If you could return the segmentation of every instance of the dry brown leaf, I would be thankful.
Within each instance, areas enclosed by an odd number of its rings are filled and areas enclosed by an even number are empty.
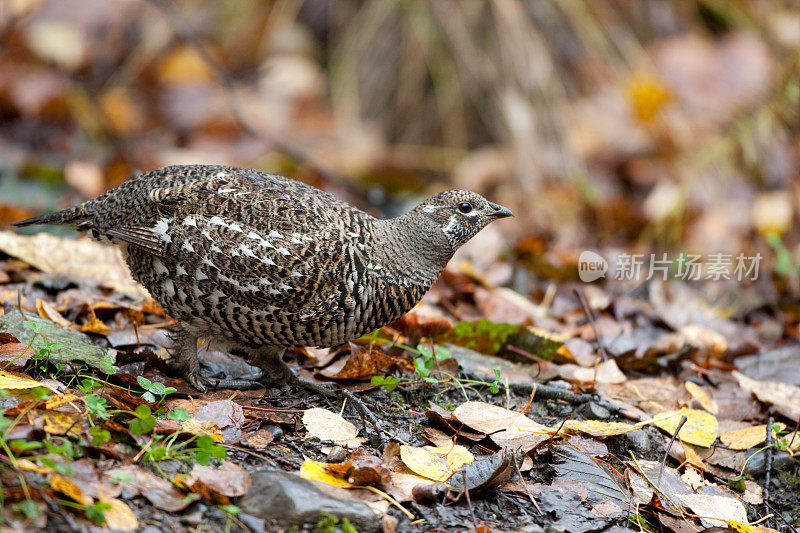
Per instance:
[[[454,418],[472,428],[490,435],[491,439],[501,447],[529,451],[550,438],[554,434],[555,430],[537,423],[520,413],[482,402],[466,402],[455,409],[452,414]]]
[[[157,508],[170,512],[182,511],[194,501],[200,498],[199,494],[191,493],[185,494],[173,484],[165,479],[156,476],[135,465],[128,465],[103,472],[103,479],[113,484],[120,474],[132,477],[131,481],[123,484],[128,489],[144,496]]]
[[[98,284],[112,288],[125,294],[140,297],[149,296],[146,290],[134,281],[119,249],[115,247],[107,246],[87,238],[74,240],[63,239],[46,233],[39,233],[33,236],[24,236],[8,231],[0,231],[0,249],[11,256],[16,257],[44,272],[78,280],[90,280]]]
[[[14,343],[13,342],[0,345],[0,368],[8,370],[20,370],[29,360],[33,352],[26,343]]]
[[[366,349],[356,344],[350,343],[351,349],[351,354],[329,366],[319,373],[330,379],[338,379],[359,380],[368,379],[377,374],[391,367],[396,363],[395,359],[376,349]]]
[[[734,370],[732,374],[738,381],[740,386],[754,395],[761,401],[765,403],[773,404],[778,411],[791,420],[796,420],[800,419],[800,387],[795,386],[779,382],[771,382],[754,380]]]
[[[250,486],[250,478],[248,472],[241,466],[229,461],[224,461],[219,468],[195,464],[189,474],[178,481],[193,492],[199,493],[205,498],[211,501],[219,501],[219,496],[228,497],[236,497],[244,495]]]

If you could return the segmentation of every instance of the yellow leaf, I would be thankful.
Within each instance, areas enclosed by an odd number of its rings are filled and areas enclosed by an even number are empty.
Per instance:
[[[688,418],[678,435],[681,441],[691,444],[703,447],[708,447],[712,445],[716,439],[718,431],[718,423],[715,417],[711,414],[704,411],[693,409],[683,409],[671,414],[667,413],[659,414],[653,422],[656,427],[669,434],[674,434],[682,415],[684,415]]]
[[[766,425],[759,425],[728,431],[720,433],[720,439],[723,445],[731,449],[738,450],[745,450],[751,448],[760,444],[766,440]],[[780,423],[781,429],[785,429],[785,424]]]
[[[124,135],[131,134],[141,127],[143,120],[142,114],[135,101],[129,89],[123,86],[113,86],[103,92],[100,96],[100,105],[106,117],[116,131]]]
[[[202,83],[214,80],[214,74],[206,60],[196,51],[192,48],[187,46],[183,46],[170,52],[161,63],[158,70],[160,81],[166,85],[179,85],[189,83]]]
[[[603,437],[619,435],[640,429],[640,426],[617,422],[605,422],[593,420],[578,421],[574,420],[570,420],[565,423],[563,427],[569,430],[584,433],[596,437]]]
[[[105,335],[113,331],[106,324],[96,317],[92,317],[89,321],[79,327],[80,332],[86,332]]]
[[[15,389],[27,389],[39,387],[44,387],[45,385],[39,382],[26,377],[20,376],[4,371],[0,370],[0,389],[4,389],[8,390]]]
[[[717,414],[718,408],[716,404],[703,389],[693,382],[687,381],[685,384],[685,388],[698,403],[707,411],[712,414]]]
[[[50,481],[50,485],[53,490],[60,492],[71,498],[75,501],[83,505],[91,505],[93,500],[89,497],[83,494],[82,490],[73,482],[57,474],[53,474]]]
[[[45,407],[48,409],[54,409],[61,406],[72,402],[79,401],[81,398],[73,394],[64,394],[50,399],[45,402]]]
[[[36,472],[42,474],[48,474],[54,471],[52,468],[44,466],[40,466],[27,459],[17,459],[17,466],[23,470]]]
[[[41,416],[44,422],[43,428],[46,433],[55,435],[78,434],[82,427],[83,417],[78,413],[65,413],[57,411],[46,411],[38,410],[33,413]]]
[[[407,445],[402,445],[400,451],[401,460],[408,468],[419,475],[435,481],[446,482],[462,465],[472,463],[474,456],[464,447],[460,445],[455,445],[443,447],[433,447],[429,446],[419,447],[414,447]]]
[[[646,73],[639,73],[634,76],[627,85],[627,95],[634,114],[641,122],[648,123],[653,121],[665,105],[673,99],[673,94],[669,87],[653,75]]]
[[[129,507],[123,502],[115,498],[111,498],[101,495],[97,498],[102,502],[111,505],[111,509],[104,511],[105,525],[108,529],[118,531],[134,531],[139,528],[138,520]]]
[[[217,442],[223,442],[223,435],[218,425],[211,421],[200,421],[194,418],[192,418],[181,423],[180,427],[181,431],[198,435],[208,435]]]
[[[343,479],[333,475],[325,467],[325,463],[314,461],[306,457],[303,464],[300,469],[300,476],[306,479],[320,481],[343,488],[351,488],[355,486]]]

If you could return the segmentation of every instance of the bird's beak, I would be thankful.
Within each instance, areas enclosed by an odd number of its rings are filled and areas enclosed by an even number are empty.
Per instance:
[[[488,202],[488,205],[495,211],[490,215],[495,218],[501,218],[512,217],[514,216],[513,212],[509,209],[505,207],[498,204],[492,202]]]

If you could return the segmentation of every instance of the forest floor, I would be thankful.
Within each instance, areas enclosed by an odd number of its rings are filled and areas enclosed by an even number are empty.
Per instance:
[[[118,253],[98,244],[49,236],[23,237],[7,232],[0,235],[0,294],[5,306],[0,322],[0,479],[3,489],[1,530],[250,531],[291,529],[318,531],[543,531],[697,531],[716,526],[745,531],[794,530],[800,518],[797,424],[800,414],[796,342],[797,308],[767,306],[742,289],[736,306],[711,305],[710,285],[653,279],[627,294],[605,285],[565,282],[536,301],[503,286],[524,270],[524,262],[509,258],[480,275],[466,262],[447,270],[420,305],[398,322],[338,349],[292,349],[291,365],[305,378],[336,389],[336,397],[260,387],[259,371],[235,356],[203,349],[203,375],[210,379],[241,379],[241,388],[200,393],[168,369],[170,319],[129,279]]]

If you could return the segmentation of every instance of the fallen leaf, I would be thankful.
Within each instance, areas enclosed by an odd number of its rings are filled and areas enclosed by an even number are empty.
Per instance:
[[[608,422],[592,420],[579,421],[573,420],[569,420],[564,423],[563,428],[571,431],[578,432],[601,438],[611,436],[619,435],[635,431],[641,429],[641,425],[635,425],[619,422]]]
[[[92,505],[92,499],[84,495],[81,489],[76,484],[62,476],[54,473],[51,477],[50,481],[50,485],[53,490],[60,492],[71,498],[75,501],[83,505]]]
[[[800,387],[779,382],[771,381],[760,381],[752,379],[734,370],[732,374],[738,381],[741,387],[751,393],[762,402],[774,405],[776,410],[791,420],[798,420],[800,417]]]
[[[304,412],[302,421],[310,435],[315,436],[323,440],[331,440],[343,446],[354,447],[360,446],[366,439],[357,437],[358,431],[355,425],[347,421],[340,415],[322,408],[311,408]]]
[[[369,349],[350,342],[351,351],[350,355],[324,369],[319,373],[330,379],[340,379],[359,380],[368,379],[377,374],[391,367],[396,364],[395,359],[376,349]]]
[[[0,368],[7,370],[20,370],[29,361],[33,352],[27,343],[8,343],[0,345]]]
[[[229,461],[223,461],[219,468],[212,466],[204,466],[195,464],[189,474],[178,481],[193,492],[199,493],[211,501],[217,501],[217,496],[236,497],[244,495],[250,486],[250,478],[248,472],[241,466]]]
[[[98,500],[111,506],[111,509],[104,510],[105,526],[109,529],[115,531],[136,531],[139,527],[138,520],[128,505],[119,499],[107,497],[100,495]]]
[[[131,477],[130,481],[123,482],[124,486],[130,490],[145,497],[157,508],[170,512],[176,512],[184,509],[201,497],[198,493],[184,493],[168,480],[156,476],[135,465],[129,465],[106,471],[102,474],[107,483],[113,484],[123,477]]]
[[[613,384],[623,383],[627,380],[626,376],[622,373],[613,358],[598,364],[595,368],[589,368],[583,367],[573,364],[564,364],[557,367],[558,372],[561,377],[568,381],[588,383]]]
[[[36,302],[38,312],[41,317],[47,320],[54,322],[62,327],[67,328],[71,327],[72,323],[64,317],[59,312],[52,303],[46,301],[38,298]]]
[[[695,494],[686,494],[677,496],[681,502],[685,504],[694,514],[699,516],[704,526],[709,527],[722,527],[726,526],[728,520],[734,520],[738,522],[747,523],[747,512],[742,502],[734,498],[717,495]]]
[[[678,435],[681,441],[704,447],[708,447],[712,445],[716,439],[718,432],[718,423],[715,417],[711,414],[704,411],[693,409],[683,409],[672,414],[664,413],[657,415],[653,423],[657,427],[670,435],[674,434],[682,416],[686,416],[687,420]]]
[[[26,389],[40,387],[44,387],[44,384],[24,376],[16,375],[6,371],[0,370],[0,389],[10,390],[19,389]]]
[[[500,407],[482,402],[471,401],[460,405],[453,411],[452,416],[459,421],[474,429],[490,435],[491,439],[501,447],[529,451],[552,436],[556,430],[533,421],[523,414]]]
[[[721,432],[720,439],[723,445],[731,449],[738,450],[745,450],[759,445],[766,440],[766,425],[758,425],[729,431]],[[781,429],[785,429],[785,424],[780,423]]]
[[[693,382],[686,380],[685,385],[686,390],[690,393],[693,399],[699,403],[702,407],[704,409],[710,413],[716,415],[718,411],[718,406],[703,389]]]
[[[85,323],[80,326],[79,331],[86,333],[93,333],[102,335],[106,335],[112,331],[106,324],[95,316],[93,316]]]
[[[325,463],[314,461],[306,457],[299,471],[300,476],[306,479],[319,481],[343,488],[351,488],[355,486],[346,480],[340,477],[335,476],[326,469]]]
[[[464,447],[458,444],[447,447],[434,447],[430,446],[414,447],[404,444],[400,449],[400,457],[404,464],[416,474],[435,481],[444,482],[448,480],[452,474],[462,466],[473,462],[474,456]]]

